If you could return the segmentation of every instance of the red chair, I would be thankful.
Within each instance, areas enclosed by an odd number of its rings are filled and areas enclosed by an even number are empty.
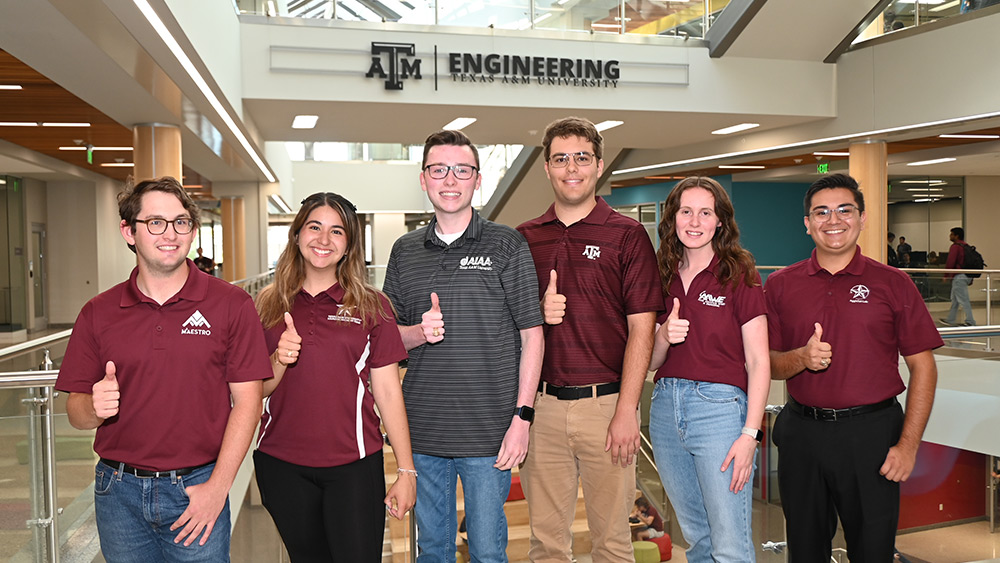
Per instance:
[[[672,557],[672,542],[669,534],[664,534],[663,536],[656,538],[652,538],[647,541],[657,544],[660,554],[660,561],[669,561]]]
[[[508,496],[506,500],[507,502],[521,500],[525,499],[525,496],[523,492],[519,475],[517,475],[512,477],[510,490]]]

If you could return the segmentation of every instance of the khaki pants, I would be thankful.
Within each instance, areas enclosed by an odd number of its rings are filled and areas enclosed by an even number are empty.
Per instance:
[[[535,418],[531,428],[528,454],[521,470],[522,484],[528,503],[531,531],[529,558],[535,563],[569,563],[572,559],[572,536],[571,525],[574,519],[578,493],[578,481],[582,483],[592,546],[593,563],[634,562],[628,518],[635,496],[635,463],[624,468],[611,464],[611,453],[605,451],[608,426],[615,412],[618,394],[575,400],[560,400],[550,395],[538,393],[535,402]]]

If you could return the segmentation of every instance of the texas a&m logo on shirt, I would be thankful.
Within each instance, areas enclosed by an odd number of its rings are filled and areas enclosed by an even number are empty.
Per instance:
[[[586,257],[591,260],[595,260],[600,257],[601,253],[600,247],[595,245],[586,245],[582,255]]]
[[[205,317],[197,310],[182,324],[181,334],[199,335],[210,336],[211,334],[211,325]]]

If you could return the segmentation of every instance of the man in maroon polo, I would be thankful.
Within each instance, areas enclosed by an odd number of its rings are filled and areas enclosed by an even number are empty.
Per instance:
[[[909,477],[933,402],[937,375],[932,349],[944,345],[915,286],[906,274],[862,255],[857,241],[866,219],[863,196],[855,179],[841,173],[820,178],[808,190],[804,200],[805,226],[816,246],[811,258],[769,275],[765,286],[771,354],[772,380],[786,380],[790,399],[774,424],[773,439],[779,450],[778,474],[790,559],[794,563],[828,561],[839,513],[851,561],[891,561],[899,511],[899,483]],[[899,374],[898,359],[902,355],[910,373],[905,415],[895,397],[906,388]]]
[[[100,457],[95,479],[95,511],[103,555],[108,562],[229,561],[230,536],[229,490],[248,448],[261,412],[262,380],[272,376],[260,324],[250,297],[243,290],[203,273],[187,258],[199,221],[198,208],[175,179],[167,177],[140,183],[119,195],[120,232],[137,257],[137,265],[128,280],[93,298],[81,309],[55,387],[69,393],[66,410],[73,427],[97,430],[94,447]]]
[[[572,557],[572,525],[575,515],[578,483],[582,481],[594,562],[633,562],[628,516],[634,502],[635,468],[631,465],[640,445],[637,408],[651,353],[656,314],[663,304],[658,271],[651,243],[643,225],[612,210],[596,193],[596,184],[603,170],[603,140],[591,122],[571,116],[548,125],[543,140],[546,173],[553,187],[555,201],[545,214],[518,227],[529,243],[537,271],[545,321],[545,353],[527,457],[522,468],[522,482],[528,503],[532,535],[529,556],[533,562],[570,562]]]

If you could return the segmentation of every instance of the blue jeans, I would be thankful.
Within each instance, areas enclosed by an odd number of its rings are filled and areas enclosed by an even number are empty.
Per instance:
[[[412,456],[419,475],[417,482],[417,503],[415,509],[417,525],[418,563],[455,562],[457,525],[456,495],[457,477],[462,481],[470,557],[473,563],[507,563],[507,522],[503,507],[510,490],[511,473],[494,468],[495,456],[449,458],[416,454]]]
[[[650,412],[650,430],[655,460],[664,488],[677,516],[684,538],[690,546],[686,553],[689,563],[736,562],[755,562],[755,548],[751,538],[752,480],[738,494],[729,491],[733,470],[732,463],[726,472],[719,471],[731,446],[740,435],[746,419],[747,400],[745,392],[731,385],[693,381],[684,379],[662,378],[654,387]]]
[[[969,277],[965,274],[957,274],[952,278],[951,293],[951,307],[946,319],[947,323],[952,324],[956,322],[959,305],[964,309],[966,316],[965,323],[971,326],[975,325],[975,320],[972,312],[969,294]]]
[[[102,552],[108,563],[229,562],[231,529],[229,501],[227,500],[205,545],[199,545],[201,535],[189,546],[173,542],[180,530],[171,531],[170,527],[184,511],[189,503],[184,487],[205,483],[216,465],[210,464],[182,477],[176,475],[156,478],[142,478],[124,473],[99,461],[95,470],[95,511]]]

